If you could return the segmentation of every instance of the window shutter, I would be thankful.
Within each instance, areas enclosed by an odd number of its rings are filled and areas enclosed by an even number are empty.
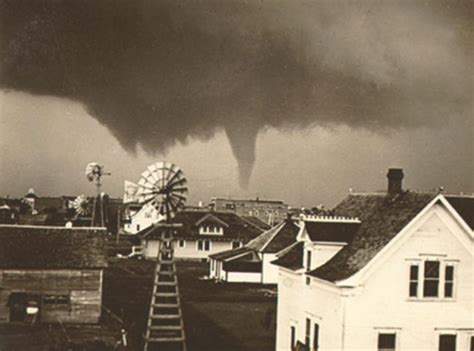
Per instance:
[[[417,297],[418,295],[418,284],[419,266],[417,265],[411,265],[410,268],[409,287],[409,297]]]
[[[453,297],[454,279],[454,266],[447,265],[445,268],[445,276],[444,293],[444,297],[450,298]]]

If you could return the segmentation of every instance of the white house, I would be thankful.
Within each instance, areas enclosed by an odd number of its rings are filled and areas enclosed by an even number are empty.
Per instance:
[[[144,229],[149,227],[163,219],[164,219],[164,216],[158,213],[157,209],[151,205],[144,205],[144,206],[137,204],[133,203],[128,205],[127,209],[126,214],[130,222],[124,224],[124,231],[129,234],[136,234]]]
[[[264,232],[241,248],[225,251],[215,254],[209,256],[210,260],[210,278],[222,281],[233,282],[242,282],[272,284],[276,284],[278,279],[278,267],[270,263],[280,255],[297,242],[296,238],[299,232],[299,228],[290,217],[286,220],[272,228]]]
[[[389,175],[389,192],[382,194],[351,194],[333,209],[334,218],[325,218],[312,227],[313,233],[301,233],[301,242],[275,261],[279,267],[277,333],[276,350],[391,350],[438,350],[442,351],[473,350],[474,344],[474,238],[473,234],[474,197],[409,192],[401,189],[402,170],[390,170]],[[309,243],[307,238],[311,236],[326,239],[325,243]],[[330,236],[334,236],[327,251],[321,251]]]
[[[239,248],[249,241],[263,232],[263,230],[249,221],[234,213],[228,212],[185,210],[178,213],[172,220],[173,223],[182,224],[182,227],[175,229],[174,235],[176,239],[174,249],[174,256],[179,259],[207,259],[209,255],[224,251],[231,249]],[[159,243],[162,233],[162,227],[152,225],[136,234],[140,237],[144,252],[145,257],[150,258],[155,258],[158,253]]]

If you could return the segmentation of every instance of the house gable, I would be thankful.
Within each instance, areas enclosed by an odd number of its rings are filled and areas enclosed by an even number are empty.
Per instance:
[[[472,255],[474,240],[472,232],[468,226],[450,205],[441,194],[434,199],[409,223],[403,228],[395,238],[379,251],[371,261],[364,267],[351,277],[337,282],[338,286],[356,286],[362,284],[390,258],[393,254],[399,250],[403,250],[404,245],[409,241],[420,240],[423,244],[424,254],[428,255],[430,250],[434,253],[438,248],[440,239],[443,238],[444,244],[442,245],[449,246],[453,241],[449,239],[455,238],[458,245],[460,244],[464,249]]]
[[[437,336],[430,333],[443,327],[458,331],[472,328],[472,315],[473,303],[472,298],[474,283],[474,263],[472,241],[470,251],[466,245],[470,238],[442,202],[438,201],[411,225],[408,232],[400,233],[403,237],[396,247],[388,245],[389,251],[383,255],[383,260],[378,261],[356,281],[349,282],[351,286],[357,285],[358,288],[350,288],[351,294],[346,302],[347,309],[345,325],[347,333],[346,338],[350,343],[350,349],[364,348],[362,343],[370,339],[374,328],[391,327],[401,330],[403,340],[410,337],[410,331],[419,330],[421,335],[411,342],[426,346],[422,349],[436,349]],[[426,293],[425,286],[428,281],[424,272],[427,262],[435,262],[439,265],[436,283],[436,294]],[[371,330],[360,328],[360,315],[364,315],[364,322]],[[452,267],[453,273],[450,279],[446,278],[446,267]],[[340,290],[344,290],[342,285],[350,285],[343,281],[336,283]],[[418,267],[414,277],[411,267]],[[449,280],[452,287],[448,290],[446,284]],[[413,280],[416,285],[411,289]],[[372,266],[372,261],[367,267]]]
[[[309,274],[318,278],[334,282],[347,279],[360,271],[415,218],[436,197],[432,194],[417,193],[409,191],[394,195],[382,193],[370,194],[351,194],[338,204],[333,211],[335,215],[349,217],[356,217],[360,219],[361,223],[350,244],[347,245],[325,264],[311,272]]]
[[[221,220],[211,213],[209,213],[200,219],[194,224],[197,226],[199,226],[209,224],[216,224],[224,227],[228,227],[228,224]]]

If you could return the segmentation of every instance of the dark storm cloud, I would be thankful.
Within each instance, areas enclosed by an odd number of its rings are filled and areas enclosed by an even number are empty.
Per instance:
[[[1,60],[0,83],[3,88],[71,98],[84,103],[90,114],[107,127],[126,149],[133,151],[139,143],[149,153],[163,151],[177,142],[185,142],[190,138],[211,138],[217,130],[225,130],[239,164],[242,185],[247,184],[255,159],[255,145],[258,131],[265,127],[300,128],[315,124],[329,126],[342,124],[377,130],[457,122],[471,117],[470,60],[472,56],[471,2],[373,1],[240,1],[5,1],[1,3]]]

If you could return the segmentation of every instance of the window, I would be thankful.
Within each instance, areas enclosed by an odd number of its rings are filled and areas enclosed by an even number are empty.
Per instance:
[[[310,285],[311,281],[311,278],[307,276],[306,279],[306,285]]]
[[[439,336],[439,351],[456,351],[456,335],[445,334]]]
[[[315,323],[314,325],[314,329],[313,334],[314,335],[313,340],[313,349],[314,351],[318,351],[319,349],[319,324]]]
[[[446,266],[445,267],[445,274],[444,293],[444,297],[448,298],[452,298],[453,296],[454,276],[454,266],[448,265]]]
[[[307,260],[306,265],[306,269],[308,272],[311,268],[312,252],[308,250],[307,252],[306,259]]]
[[[424,262],[424,280],[423,293],[423,297],[439,297],[439,291],[440,269],[440,261],[430,261],[428,260]]]
[[[411,265],[410,268],[410,277],[409,292],[409,296],[412,297],[417,297],[418,295],[418,282],[419,266],[417,265]]]
[[[140,226],[138,223],[136,226],[136,230],[139,231],[140,231]]]
[[[310,341],[311,325],[311,320],[308,318],[306,318],[305,338],[305,345],[309,350],[310,345]]]
[[[197,245],[198,251],[210,251],[210,241],[208,240],[198,240]]]
[[[69,304],[70,300],[70,299],[69,295],[44,295],[43,298],[43,303],[46,304]]]
[[[290,329],[290,350],[293,350],[295,346],[296,342],[296,330],[295,326],[291,326]]]
[[[232,249],[236,249],[240,247],[241,246],[241,242],[239,241],[232,241]]]
[[[396,349],[396,334],[394,333],[380,333],[378,336],[378,351],[395,351]]]
[[[179,240],[178,241],[178,247],[180,248],[184,248],[185,246],[185,240],[181,239]]]
[[[435,298],[454,298],[455,291],[454,287],[455,271],[455,264],[452,260],[448,261],[429,259],[410,265],[409,276],[409,298],[426,298],[430,299]]]

